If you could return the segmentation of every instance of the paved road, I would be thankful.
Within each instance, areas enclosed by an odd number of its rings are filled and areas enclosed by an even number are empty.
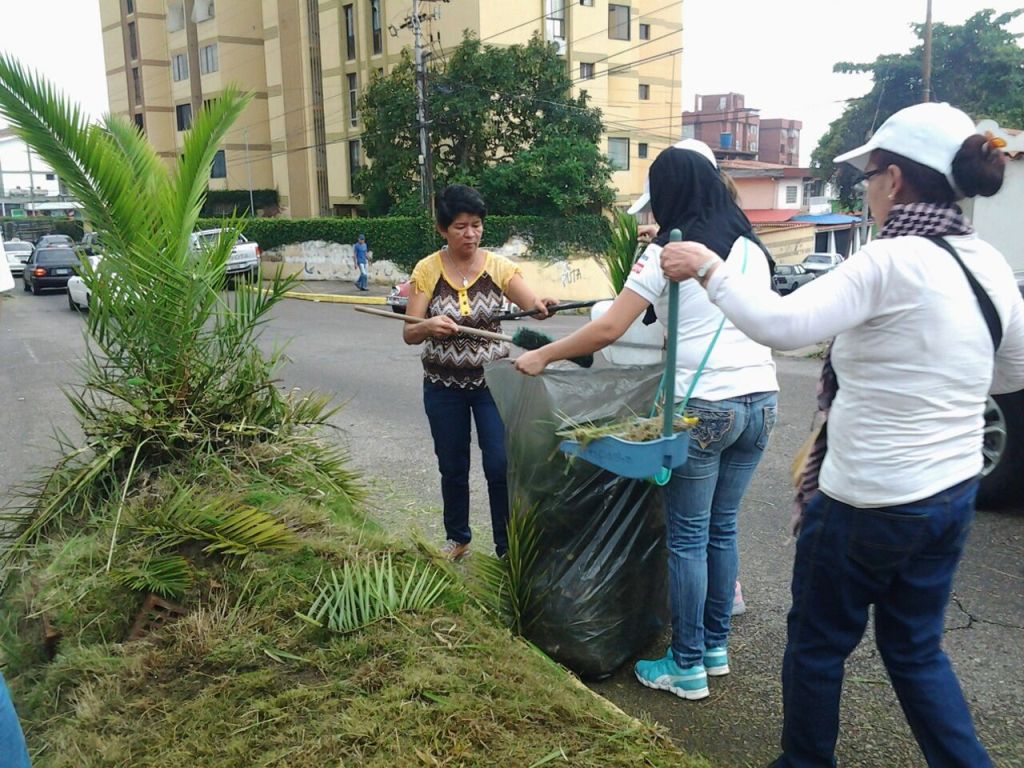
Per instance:
[[[639,687],[628,668],[593,687],[633,715],[648,714],[685,748],[709,755],[721,766],[759,766],[775,755],[780,709],[778,670],[782,652],[792,550],[785,532],[790,494],[787,482],[789,459],[807,431],[818,361],[780,357],[781,417],[770,448],[748,497],[741,521],[742,580],[750,609],[737,620],[732,641],[734,674],[717,682],[709,699],[693,704]],[[373,513],[402,536],[416,528],[432,540],[441,540],[440,496],[429,435],[420,399],[418,351],[401,343],[399,323],[354,313],[349,306],[291,301],[281,306],[266,331],[266,345],[287,344],[291,362],[281,373],[285,386],[333,392],[346,404],[333,421],[358,466],[374,479]],[[959,672],[983,736],[1001,767],[1024,765],[1024,515],[980,512],[956,586],[956,600],[948,612],[946,645]],[[54,454],[50,436],[55,428],[78,434],[60,387],[75,385],[74,362],[82,351],[82,319],[69,311],[63,293],[36,297],[20,293],[0,299],[0,345],[5,363],[0,372],[0,407],[7,418],[0,444],[0,488],[9,489]],[[849,661],[840,752],[844,766],[900,768],[923,765],[869,638]],[[477,547],[489,547],[482,474],[474,467],[473,491],[478,502],[474,517]],[[579,317],[556,318],[541,327],[555,336],[581,325]],[[664,640],[649,653],[662,652]]]

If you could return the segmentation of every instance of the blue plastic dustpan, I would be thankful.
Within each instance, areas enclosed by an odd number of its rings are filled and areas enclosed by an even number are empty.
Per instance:
[[[664,470],[671,470],[686,462],[690,438],[687,432],[681,432],[672,436],[641,442],[630,441],[615,437],[602,437],[583,445],[576,441],[562,441],[560,448],[566,455],[576,456],[621,476],[640,479],[656,477]]]
[[[677,332],[679,309],[678,283],[669,281],[669,301],[668,334],[665,370],[665,398],[664,402],[662,436],[655,440],[639,442],[626,440],[612,436],[599,438],[584,444],[569,440],[561,442],[560,448],[565,454],[581,458],[595,465],[621,476],[633,478],[654,478],[659,485],[667,483],[671,470],[686,463],[690,438],[688,432],[674,432],[674,404]],[[681,230],[673,229],[670,234],[670,242],[682,241]]]

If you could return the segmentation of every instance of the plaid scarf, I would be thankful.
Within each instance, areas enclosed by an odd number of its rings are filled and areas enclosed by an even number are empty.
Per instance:
[[[953,236],[970,234],[974,231],[970,223],[957,205],[916,202],[893,205],[878,238],[885,239],[906,236]],[[831,361],[832,342],[830,342],[825,353],[822,371],[818,382],[816,424],[820,424],[820,431],[808,455],[797,489],[790,522],[791,533],[796,537],[807,504],[817,492],[820,469],[827,451],[827,424],[828,412],[840,386]]]

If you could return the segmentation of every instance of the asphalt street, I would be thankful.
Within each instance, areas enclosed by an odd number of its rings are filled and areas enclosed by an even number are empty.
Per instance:
[[[789,462],[809,427],[819,360],[777,356],[781,385],[779,423],[741,515],[741,577],[749,611],[736,620],[730,648],[732,675],[713,681],[711,698],[694,703],[640,687],[628,666],[607,680],[589,685],[632,715],[650,717],[684,748],[707,755],[718,766],[762,766],[775,756],[781,712],[779,670],[784,642],[792,548],[786,532],[791,494],[788,479]],[[400,323],[357,313],[348,305],[288,300],[277,309],[263,336],[266,347],[287,345],[288,364],[280,371],[282,387],[333,393],[342,407],[333,420],[336,433],[375,490],[368,512],[401,537],[417,533],[441,543],[439,480],[421,399],[419,349],[402,344]],[[947,614],[946,647],[958,671],[981,734],[999,766],[1024,766],[1024,514],[980,511]],[[76,442],[81,436],[62,390],[77,386],[76,363],[84,349],[83,318],[69,310],[63,292],[35,297],[18,291],[0,298],[0,346],[5,364],[0,369],[0,407],[6,418],[0,453],[0,485],[9,503],[17,499],[17,487],[55,457],[54,431],[62,431]],[[869,634],[848,663],[839,754],[843,766],[900,768],[923,765],[873,645]],[[490,548],[483,479],[476,453],[473,474],[475,549]],[[538,327],[558,337],[583,324],[582,316],[557,317]],[[666,642],[663,638],[645,654],[662,655]]]

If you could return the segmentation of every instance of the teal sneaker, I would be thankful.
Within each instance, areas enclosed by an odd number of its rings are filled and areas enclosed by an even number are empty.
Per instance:
[[[699,664],[683,669],[675,662],[670,649],[665,657],[654,661],[643,660],[637,662],[634,669],[636,677],[641,684],[652,689],[667,691],[687,700],[698,700],[708,696],[707,675],[703,666]]]
[[[720,647],[710,648],[705,651],[703,662],[707,676],[721,676],[729,674],[728,658],[727,649],[724,645]]]

